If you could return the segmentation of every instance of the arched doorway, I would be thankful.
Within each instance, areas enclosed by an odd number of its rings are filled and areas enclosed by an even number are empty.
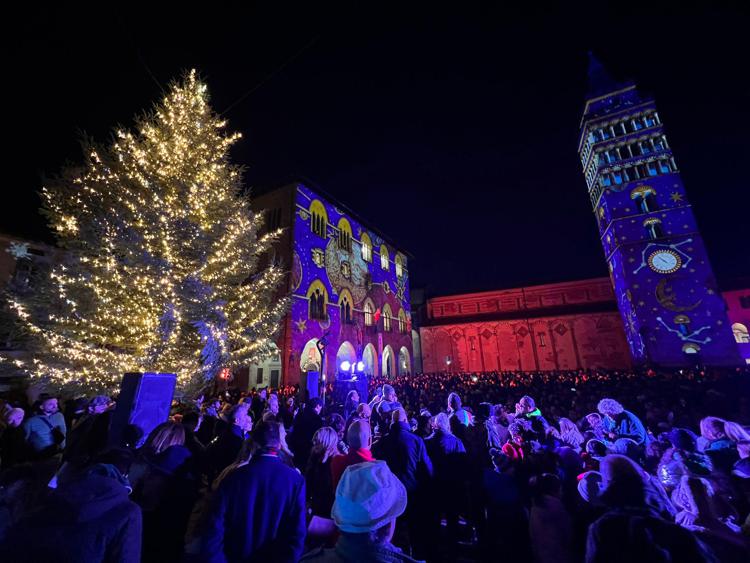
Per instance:
[[[349,341],[344,341],[339,348],[336,355],[336,365],[334,371],[337,375],[341,370],[341,366],[343,362],[348,362],[350,366],[357,363],[356,352],[353,345]]]
[[[364,348],[362,360],[365,366],[364,373],[369,377],[374,377],[378,375],[378,364],[377,351],[372,343],[368,343]]]
[[[387,345],[383,350],[382,359],[382,375],[386,377],[391,378],[395,376],[397,372],[396,367],[396,358],[393,350],[391,346]]]
[[[398,365],[398,376],[407,375],[411,373],[411,364],[410,353],[406,347],[401,347],[399,352]]]

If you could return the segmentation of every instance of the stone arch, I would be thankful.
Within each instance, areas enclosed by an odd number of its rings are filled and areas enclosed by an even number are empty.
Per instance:
[[[382,375],[386,377],[391,378],[395,377],[397,373],[396,366],[396,357],[394,353],[393,349],[390,345],[386,345],[383,350],[382,359]]]
[[[356,364],[357,360],[356,352],[354,347],[349,341],[344,341],[340,345],[336,354],[336,361],[335,372],[338,373],[342,362],[347,361],[351,364]]]
[[[404,346],[402,346],[399,351],[398,366],[398,376],[407,375],[411,373],[411,357],[408,349]]]
[[[378,377],[378,356],[376,348],[372,343],[368,343],[363,350],[362,360],[365,365],[365,375],[372,377]]]

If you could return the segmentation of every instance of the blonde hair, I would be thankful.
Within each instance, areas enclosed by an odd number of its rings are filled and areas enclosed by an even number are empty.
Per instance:
[[[334,456],[338,453],[338,434],[332,427],[322,427],[316,431],[312,439],[313,445],[312,452],[321,455],[321,463],[325,463],[330,458]]]
[[[447,434],[451,434],[450,422],[448,416],[444,413],[441,412],[432,418],[433,426],[438,429]]]
[[[170,447],[176,445],[184,445],[185,441],[185,430],[182,424],[172,421],[168,421],[159,425],[153,430],[148,439],[146,445],[153,450],[153,453],[158,454]]]
[[[725,429],[725,421],[721,418],[708,416],[704,418],[700,421],[700,428],[701,436],[709,440],[717,440],[726,436]]]
[[[559,428],[560,426],[559,438],[566,443],[578,449],[584,441],[584,438],[575,423],[569,419],[564,417],[559,419]]]
[[[750,440],[750,434],[739,424],[735,422],[729,421],[724,421],[724,430],[725,434],[732,442],[737,443],[744,440]]]
[[[598,411],[603,414],[612,416],[613,415],[618,415],[624,411],[624,407],[617,401],[613,399],[609,398],[604,398],[598,403],[597,408]]]

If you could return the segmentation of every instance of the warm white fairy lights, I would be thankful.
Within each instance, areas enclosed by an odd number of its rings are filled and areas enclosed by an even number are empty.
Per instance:
[[[44,211],[65,253],[64,262],[55,267],[43,285],[30,297],[12,296],[10,305],[29,336],[30,361],[9,360],[13,366],[56,387],[87,391],[113,389],[127,371],[175,372],[182,387],[196,386],[225,368],[233,368],[263,359],[275,352],[274,337],[289,302],[277,294],[285,273],[274,264],[260,270],[260,260],[280,233],[258,236],[262,218],[252,213],[242,193],[240,168],[229,163],[228,151],[241,135],[224,133],[225,124],[209,107],[206,88],[192,72],[172,88],[153,114],[139,119],[136,132],[118,130],[111,147],[89,147],[85,167],[63,175],[61,179],[43,190]]]

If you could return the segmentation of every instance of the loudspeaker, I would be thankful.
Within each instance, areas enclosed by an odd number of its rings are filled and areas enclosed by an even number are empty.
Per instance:
[[[316,371],[308,371],[303,379],[304,385],[304,395],[303,395],[305,402],[306,402],[313,398],[319,397],[319,385],[320,373]]]
[[[176,374],[146,373],[129,373],[124,375],[121,385],[119,396],[110,427],[110,445],[121,445],[125,427],[131,424],[137,426],[144,432],[137,446],[142,445],[154,428],[168,419],[176,382]]]

